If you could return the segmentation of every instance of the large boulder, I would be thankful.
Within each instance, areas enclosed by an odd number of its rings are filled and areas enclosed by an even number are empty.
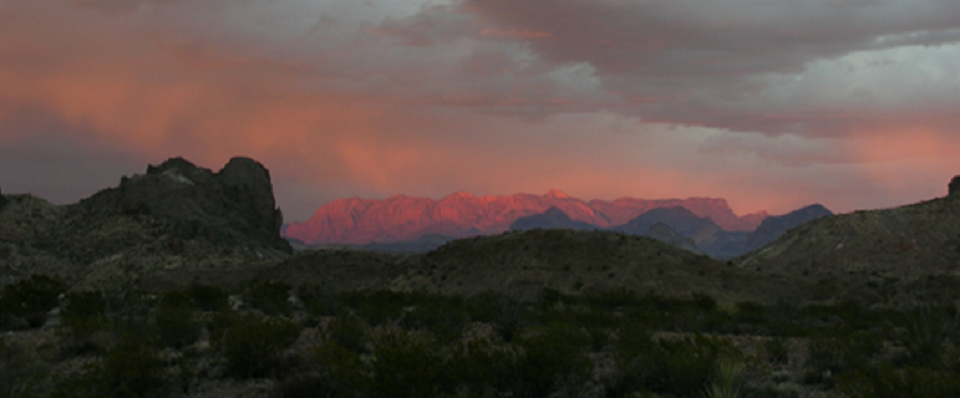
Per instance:
[[[953,178],[949,184],[948,188],[948,192],[950,196],[956,195],[960,194],[960,175],[958,175]]]

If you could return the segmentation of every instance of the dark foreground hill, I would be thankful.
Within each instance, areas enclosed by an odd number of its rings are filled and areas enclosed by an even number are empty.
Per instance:
[[[285,282],[293,285],[318,284],[335,291],[362,288],[408,291],[420,290],[469,296],[491,291],[522,299],[534,298],[544,287],[571,294],[600,290],[623,289],[644,293],[687,296],[691,293],[702,292],[724,300],[766,300],[791,289],[788,285],[649,238],[605,231],[529,230],[452,241],[429,253],[403,256],[352,250],[331,250],[301,253],[263,272],[259,278]]]
[[[847,291],[860,290],[878,300],[929,298],[956,299],[960,280],[957,275],[960,265],[960,193],[955,192],[948,196],[901,207],[880,210],[862,211],[817,219],[792,230],[765,247],[734,260],[738,267],[749,269],[760,269],[781,274],[791,278],[810,278],[822,285],[836,285],[835,289]]]

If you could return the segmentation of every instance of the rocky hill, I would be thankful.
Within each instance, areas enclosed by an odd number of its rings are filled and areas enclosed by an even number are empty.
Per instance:
[[[865,211],[820,218],[793,229],[765,247],[734,260],[741,268],[769,270],[793,278],[804,276],[820,280],[824,284],[844,285],[844,289],[858,288],[889,300],[894,297],[916,295],[923,291],[948,297],[956,296],[954,288],[960,286],[957,273],[960,269],[960,185],[956,177],[950,185],[950,195],[906,206],[879,210]]]
[[[543,213],[519,218],[510,225],[509,230],[551,229],[588,230],[599,229],[595,225],[572,220],[569,216],[557,207],[552,207]]]
[[[696,292],[704,292],[723,300],[763,300],[795,289],[784,282],[767,278],[754,272],[733,267],[705,256],[679,249],[650,238],[606,231],[528,230],[452,241],[432,252],[402,256],[345,249],[304,252],[263,271],[257,280],[279,280],[293,285],[318,284],[333,292],[358,288],[371,289],[387,288],[404,291],[422,290],[468,296],[488,291],[498,292],[520,299],[532,299],[546,287],[573,294],[594,290],[627,289],[640,293],[655,292],[659,294],[684,296]]]
[[[4,231],[6,250],[21,254],[0,259],[0,267],[17,270],[19,274],[37,271],[26,258],[48,259],[61,268],[58,273],[74,279],[84,279],[89,282],[128,277],[135,279],[154,270],[184,267],[214,267],[252,261],[284,258],[293,251],[279,233],[283,218],[274,201],[269,173],[261,164],[246,158],[233,158],[219,173],[198,167],[180,157],[149,167],[146,174],[123,178],[118,187],[105,189],[75,204],[56,207],[42,200],[28,196],[13,196],[3,209],[0,225]]]
[[[693,240],[681,234],[663,222],[655,222],[649,229],[646,236],[681,249],[696,253],[702,253],[697,247]]]
[[[834,215],[831,211],[819,204],[814,204],[780,216],[772,216],[767,218],[761,223],[759,227],[748,236],[744,249],[750,251],[757,249],[771,242],[791,229],[816,219]]]
[[[311,244],[345,244],[362,245],[374,242],[383,243],[409,241],[431,233],[454,237],[463,237],[481,234],[497,234],[505,231],[519,218],[542,213],[555,206],[572,220],[606,228],[622,224],[652,209],[681,206],[701,217],[708,217],[729,231],[752,231],[766,216],[766,212],[740,217],[736,216],[723,199],[700,198],[659,200],[647,200],[623,198],[611,202],[595,200],[588,203],[559,191],[553,190],[544,195],[519,194],[508,196],[491,196],[477,197],[465,192],[456,193],[438,200],[397,195],[381,201],[356,198],[335,200],[320,207],[310,219],[301,223],[292,223],[285,227],[283,236]]]

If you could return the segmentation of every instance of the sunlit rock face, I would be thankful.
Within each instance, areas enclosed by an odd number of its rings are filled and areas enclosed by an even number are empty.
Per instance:
[[[569,217],[571,221],[601,228],[608,228],[624,224],[642,214],[654,209],[680,206],[701,217],[709,218],[728,231],[752,231],[768,216],[765,212],[737,217],[724,199],[700,198],[653,200],[622,198],[611,201],[594,200],[587,202],[557,190],[552,190],[543,195],[519,194],[507,196],[474,196],[464,192],[459,192],[438,200],[397,195],[383,200],[371,200],[358,198],[338,199],[320,207],[309,220],[288,225],[284,231],[284,236],[312,244],[328,243],[365,245],[374,242],[396,242],[413,240],[425,235],[436,234],[452,237],[462,237],[480,234],[497,234],[509,229],[510,225],[521,218],[542,214],[553,208]]]

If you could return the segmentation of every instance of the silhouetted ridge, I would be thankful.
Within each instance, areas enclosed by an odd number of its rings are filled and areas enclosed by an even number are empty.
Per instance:
[[[819,204],[814,204],[780,216],[772,216],[765,219],[757,229],[748,236],[745,251],[754,250],[772,242],[791,229],[795,228],[806,223],[823,217],[832,216],[832,212]]]
[[[594,225],[587,223],[572,220],[567,214],[557,207],[551,207],[543,213],[519,218],[509,226],[509,230],[548,229],[594,230],[599,228]]]

